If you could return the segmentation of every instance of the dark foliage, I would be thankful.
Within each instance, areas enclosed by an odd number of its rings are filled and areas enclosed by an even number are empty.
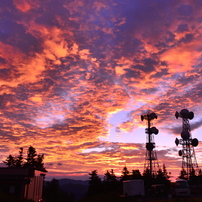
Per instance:
[[[23,148],[21,147],[19,151],[19,155],[16,157],[11,156],[13,155],[9,155],[3,163],[4,163],[9,167],[32,167],[38,169],[45,170],[43,161],[44,159],[44,154],[39,155],[38,156],[34,147],[30,146],[28,149],[27,154],[27,158],[24,158],[23,155]]]
[[[95,171],[91,171],[93,172],[88,174],[90,175],[89,182],[89,186],[87,194],[88,196],[98,194],[103,192],[103,188],[101,179],[98,175],[97,170],[93,170]]]
[[[22,167],[23,163],[23,148],[21,147],[19,151],[19,156],[16,157],[15,162],[16,167]]]
[[[3,160],[3,164],[4,163],[9,167],[16,167],[16,162],[15,157],[14,157],[11,155],[9,155],[4,162]]]
[[[183,167],[182,170],[181,169],[180,173],[178,177],[181,179],[186,179],[187,177],[187,173],[185,169]]]
[[[132,170],[131,180],[132,179],[142,179],[142,176],[139,170],[137,168],[136,170]]]
[[[74,202],[74,196],[71,194],[69,194],[61,190],[61,188],[60,188],[58,180],[57,180],[53,178],[50,182],[46,182],[44,185],[43,195],[43,199],[48,202]]]
[[[106,192],[112,191],[116,189],[117,189],[117,188],[119,184],[116,176],[113,169],[111,169],[110,173],[107,169],[107,171],[104,175],[103,185],[105,193]]]
[[[126,166],[125,166],[122,171],[122,175],[121,176],[120,181],[129,180],[131,177],[130,173]]]
[[[166,188],[167,187],[171,186],[168,180],[170,176],[169,176],[165,166],[163,163],[163,167],[162,169],[160,168],[155,172],[151,175],[149,168],[145,168],[143,174],[137,169],[130,172],[126,166],[123,168],[121,177],[117,178],[112,168],[109,172],[107,169],[102,182],[101,180],[97,173],[97,170],[92,171],[92,173],[89,173],[90,176],[88,193],[87,196],[90,196],[102,193],[106,193],[120,189],[121,186],[122,188],[122,182],[126,180],[140,179],[144,180],[145,188],[146,192],[150,190],[152,184],[164,184]]]

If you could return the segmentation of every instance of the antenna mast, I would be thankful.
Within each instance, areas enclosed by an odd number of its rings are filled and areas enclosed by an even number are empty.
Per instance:
[[[186,109],[182,109],[180,112],[180,113],[176,111],[175,116],[178,120],[179,117],[182,118],[182,126],[181,139],[176,138],[175,140],[175,144],[178,146],[180,143],[182,146],[182,150],[179,150],[179,156],[182,156],[182,169],[184,169],[185,170],[187,175],[186,177],[188,180],[194,171],[194,166],[198,172],[198,166],[195,154],[194,147],[196,147],[198,144],[198,139],[196,138],[192,139],[191,132],[190,124],[189,123],[189,118],[191,121],[194,117],[194,113],[192,111],[190,112]]]
[[[157,155],[155,149],[154,151],[155,145],[153,134],[155,134],[157,135],[159,131],[156,127],[151,127],[151,122],[153,119],[157,119],[157,115],[153,112],[152,113],[144,115],[141,115],[141,119],[142,121],[145,120],[147,121],[147,128],[145,129],[145,133],[149,135],[147,136],[146,149],[146,154],[145,159],[147,162],[147,166],[145,161],[145,168],[147,168],[149,169],[150,177],[153,177],[155,165],[155,161],[157,161],[157,166],[158,164]]]

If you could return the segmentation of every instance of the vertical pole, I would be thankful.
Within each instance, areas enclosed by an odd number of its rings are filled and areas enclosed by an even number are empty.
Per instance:
[[[153,151],[149,150],[149,154],[150,168],[150,175],[152,179],[152,152]],[[150,131],[150,118],[148,114],[148,133],[149,145],[151,142],[151,137],[150,134],[151,136]]]
[[[185,144],[186,146],[186,162],[187,176],[187,181],[189,178],[189,145],[187,139]]]

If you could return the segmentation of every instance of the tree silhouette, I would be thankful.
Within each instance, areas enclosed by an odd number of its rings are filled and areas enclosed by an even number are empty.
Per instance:
[[[11,155],[9,155],[4,162],[3,160],[3,164],[4,163],[9,167],[16,167],[15,160],[15,158]]]
[[[25,160],[23,157],[23,148],[21,147],[19,151],[19,156],[15,157],[14,157],[11,155],[9,155],[3,163],[4,163],[9,167],[30,167],[38,169],[45,170],[43,161],[44,159],[44,154],[38,155],[37,156],[36,149],[34,147],[30,146],[28,149],[27,153],[27,157]]]
[[[146,178],[151,178],[150,170],[147,166],[143,172],[143,176]]]
[[[198,175],[198,176],[202,176],[202,170],[200,169],[199,168]]]
[[[182,170],[180,172],[179,178],[182,179],[187,179],[187,173],[185,169],[183,167]]]
[[[34,147],[30,146],[28,149],[27,154],[26,163],[23,165],[26,167],[35,167],[36,169],[37,166],[37,162],[36,158],[37,156],[36,151]]]
[[[131,179],[130,178],[130,173],[126,166],[125,166],[122,171],[121,180],[122,181]]]
[[[190,178],[195,177],[196,177],[196,173],[194,168],[192,167],[191,171],[190,172]]]
[[[88,174],[90,175],[89,180],[89,186],[88,190],[87,195],[94,195],[102,192],[103,191],[102,186],[102,182],[100,177],[98,176],[97,171],[98,170],[95,170],[90,173]]]
[[[149,167],[146,167],[144,171],[143,172],[143,177],[146,191],[147,190],[148,191],[151,187],[151,185],[155,183],[155,179],[156,175],[154,174],[153,173],[151,177],[151,175]]]
[[[141,179],[142,177],[141,173],[140,173],[139,169],[135,169],[137,170],[132,170],[132,177],[131,175],[132,179]]]
[[[43,193],[43,197],[46,201],[51,202],[73,202],[74,200],[74,198],[72,194],[69,194],[61,190],[59,183],[59,181],[57,179],[53,178],[52,180],[45,183],[44,186]]]
[[[157,172],[156,178],[165,178],[163,170],[160,168],[159,168]]]
[[[157,171],[156,180],[155,178],[155,183],[159,184],[163,184],[167,186],[168,182],[167,178],[168,180],[168,176],[167,176],[165,168],[161,169],[160,167],[159,170]]]
[[[42,155],[37,155],[36,163],[37,161],[36,166],[36,168],[40,169],[44,169],[44,163],[43,162],[44,158],[44,154],[40,154]]]
[[[190,180],[194,181],[193,184],[195,184],[202,185],[202,170],[200,169],[199,168],[197,175],[198,176],[192,177],[192,179]]]
[[[23,148],[21,147],[19,151],[19,156],[16,157],[15,162],[15,167],[22,167],[23,165]]]
[[[116,182],[117,180],[117,178],[115,174],[113,169],[111,169],[110,173],[107,169],[107,172],[103,175],[106,175],[104,177],[104,181],[111,182]]]
[[[117,188],[118,183],[117,178],[112,168],[110,172],[107,170],[108,171],[104,174],[104,178],[103,185],[105,190],[107,191],[111,191]]]
[[[14,157],[11,155],[9,155],[5,161],[2,162],[4,163],[9,167],[22,167],[23,165],[23,153],[22,155],[23,151],[23,148],[21,147],[19,151],[19,156],[15,157]]]
[[[44,199],[48,200],[49,202],[53,202],[57,201],[59,193],[59,189],[60,190],[58,179],[57,181],[54,177],[50,182],[46,182],[45,186],[44,187],[44,191],[43,196],[44,194]]]
[[[165,165],[164,163],[163,166],[163,172],[164,176],[166,179],[167,180],[171,177],[169,176]],[[170,171],[169,174],[171,174]]]

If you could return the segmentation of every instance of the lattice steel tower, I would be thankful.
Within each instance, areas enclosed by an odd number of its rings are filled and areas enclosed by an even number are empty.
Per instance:
[[[179,150],[179,156],[183,157],[182,158],[182,169],[184,169],[185,170],[187,175],[186,178],[189,179],[190,179],[191,173],[194,171],[199,171],[198,166],[195,154],[194,147],[196,147],[198,144],[198,139],[196,138],[192,139],[191,130],[189,122],[189,118],[190,120],[194,118],[194,114],[192,111],[190,112],[186,109],[182,109],[179,114],[176,110],[175,116],[178,120],[179,117],[182,118],[182,122],[183,126],[182,125],[181,139],[176,138],[175,140],[175,144],[178,146],[180,143],[182,146],[182,150]]]
[[[155,167],[159,167],[158,162],[156,151],[154,150],[155,146],[154,138],[153,134],[155,134],[157,135],[159,131],[158,130],[156,127],[151,127],[151,122],[153,119],[157,119],[157,115],[156,114],[152,112],[152,113],[144,115],[141,115],[141,119],[142,121],[145,120],[147,121],[147,128],[145,129],[145,133],[148,134],[147,138],[146,147],[145,164],[145,166],[144,167],[149,169],[150,175],[152,178],[154,173],[156,171]]]

